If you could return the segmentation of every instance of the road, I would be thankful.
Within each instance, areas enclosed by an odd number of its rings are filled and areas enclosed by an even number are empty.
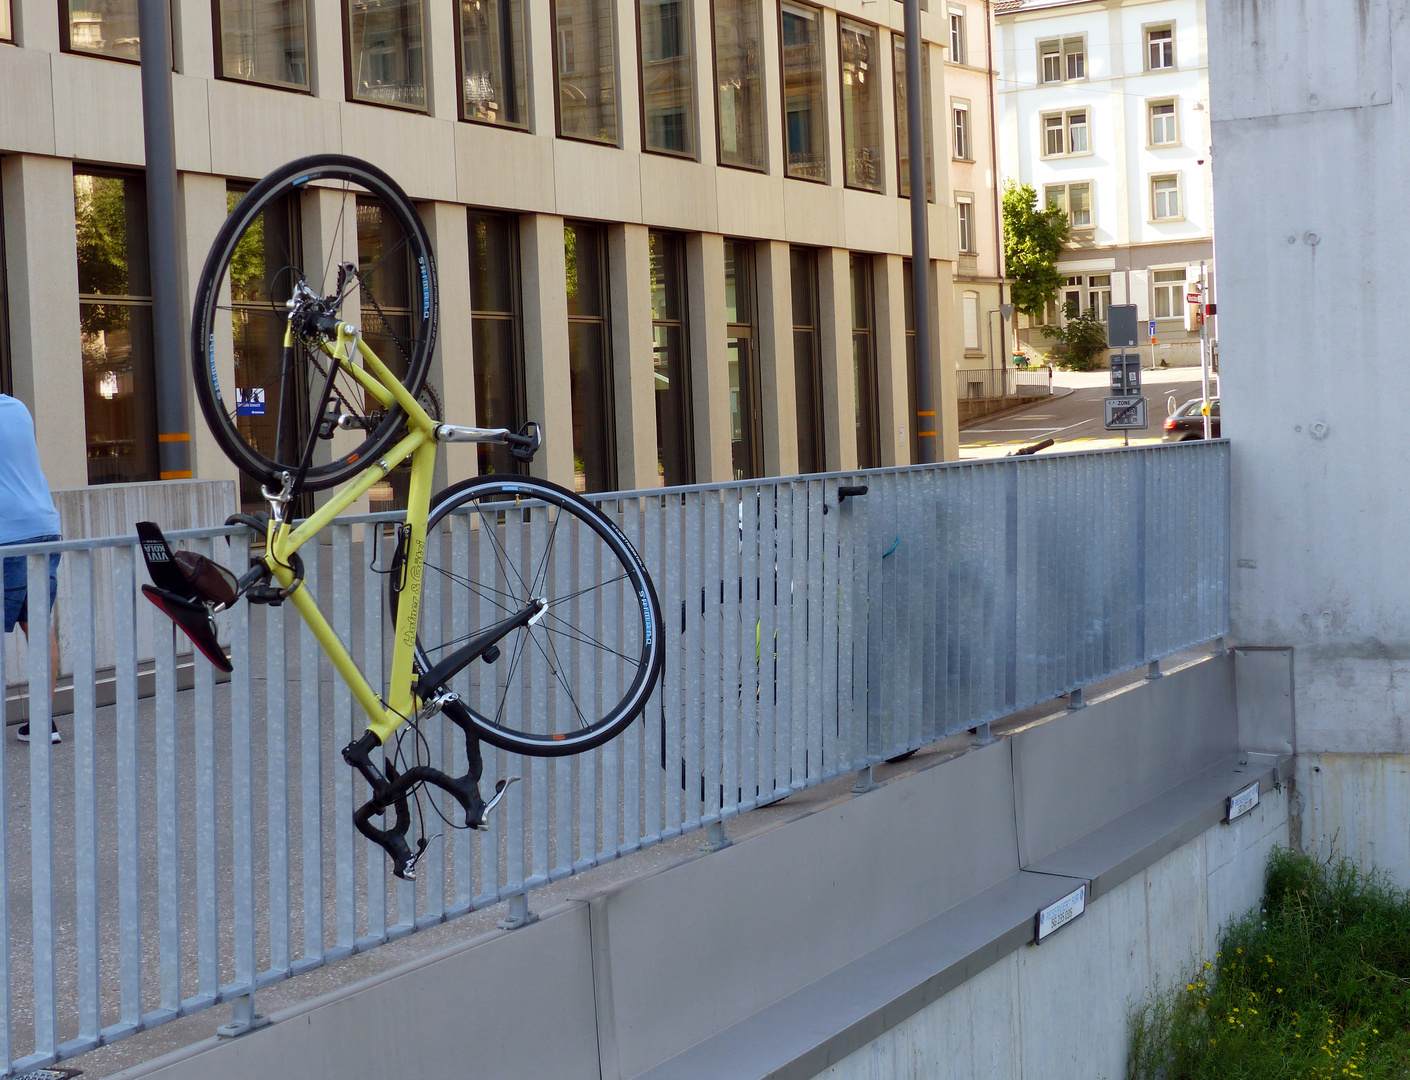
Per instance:
[[[960,432],[960,455],[962,459],[980,459],[1006,456],[1020,447],[1051,438],[1056,442],[1046,453],[1123,446],[1122,434],[1104,429],[1103,399],[1109,394],[1110,378],[1108,371],[1081,372],[1059,372],[1054,377],[1054,397],[1027,410],[983,421]],[[1173,395],[1178,405],[1200,394],[1200,369],[1181,367],[1142,372],[1143,391],[1148,401],[1149,429],[1131,432],[1130,445],[1146,445],[1160,442],[1168,399]],[[1217,396],[1217,378],[1212,375],[1210,394]]]

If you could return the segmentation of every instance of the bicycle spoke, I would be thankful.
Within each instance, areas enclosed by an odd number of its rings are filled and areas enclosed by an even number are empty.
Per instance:
[[[634,665],[640,668],[640,658],[624,654],[597,640],[586,636],[576,628],[564,623],[569,629],[556,629],[550,626],[545,621],[543,625],[546,632],[558,634],[573,641],[591,646]],[[561,622],[563,621],[550,614],[549,617]]]
[[[512,594],[506,593],[483,585],[470,579],[461,577],[440,567],[425,563],[425,569],[434,571],[471,591],[478,597],[494,605],[507,614],[515,609],[497,600],[487,593],[496,593],[511,600],[515,599]]]
[[[627,579],[629,575],[624,572],[619,576],[579,590],[561,597],[549,601],[550,607],[575,599],[587,593]]]
[[[534,585],[530,595],[537,594],[544,574],[546,570],[549,556],[552,550],[558,526],[565,515],[560,508],[558,513],[554,518],[553,524],[545,544],[545,548],[538,567],[535,571],[533,577]]]
[[[568,697],[578,717],[580,727],[586,729],[591,726],[580,708],[570,687],[563,677],[555,648],[553,658],[550,657],[543,647],[533,635],[531,626],[529,630],[529,636]],[[549,644],[552,649],[551,638]]]
[[[528,599],[531,595],[526,584],[504,548],[500,543],[497,534],[497,525],[485,516],[485,509],[482,504],[476,506],[480,514],[497,559],[501,573],[507,584],[510,576],[505,571],[506,565],[512,571],[520,586],[524,591],[524,596],[515,599]]]
[[[495,715],[495,723],[500,724],[506,703],[514,685],[514,675],[523,651],[524,635],[520,635],[511,657],[511,662],[505,680],[505,688]]]

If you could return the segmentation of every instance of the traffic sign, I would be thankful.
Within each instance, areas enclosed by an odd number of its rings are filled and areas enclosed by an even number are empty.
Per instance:
[[[1126,396],[1139,395],[1141,390],[1141,364],[1139,352],[1109,354],[1111,377],[1111,394],[1117,396]]]
[[[1115,396],[1105,398],[1105,426],[1107,430],[1123,430],[1146,429],[1148,425],[1146,399],[1142,396]]]
[[[1137,337],[1137,309],[1135,304],[1113,304],[1108,307],[1107,315],[1108,337],[1108,346],[1114,348],[1134,347],[1138,344]]]
[[[1153,340],[1157,335],[1157,328],[1156,321],[1153,319],[1149,321],[1149,335]]]

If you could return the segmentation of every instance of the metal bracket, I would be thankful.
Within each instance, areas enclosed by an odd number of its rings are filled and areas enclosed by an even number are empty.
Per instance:
[[[533,923],[539,920],[539,915],[529,910],[527,893],[520,893],[510,897],[508,901],[509,909],[508,914],[498,922],[498,928],[505,930],[514,930]]]
[[[709,824],[706,829],[706,839],[700,846],[701,851],[718,851],[732,845],[732,841],[725,834],[723,822],[717,820]]]
[[[1077,688],[1069,693],[1067,707],[1069,711],[1074,711],[1086,707],[1082,688]]]
[[[220,1026],[216,1033],[219,1038],[234,1038],[269,1025],[271,1021],[266,1017],[257,1013],[255,1009],[254,994],[251,992],[232,999],[232,1022]]]
[[[992,744],[995,740],[991,730],[990,722],[985,722],[972,729],[975,736],[975,738],[971,745],[976,748],[983,747]]]
[[[868,764],[857,771],[856,779],[850,790],[852,794],[860,794],[865,793],[879,786],[874,780],[872,766]]]
[[[1149,662],[1148,669],[1146,676],[1146,680],[1155,680],[1163,677],[1159,659]]]

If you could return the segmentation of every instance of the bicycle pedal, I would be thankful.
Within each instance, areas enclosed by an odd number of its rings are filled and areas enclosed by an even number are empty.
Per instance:
[[[475,828],[483,830],[488,828],[487,821],[488,817],[499,805],[512,784],[521,780],[520,776],[513,776],[497,781],[495,794],[485,806],[481,814],[479,823]]]

